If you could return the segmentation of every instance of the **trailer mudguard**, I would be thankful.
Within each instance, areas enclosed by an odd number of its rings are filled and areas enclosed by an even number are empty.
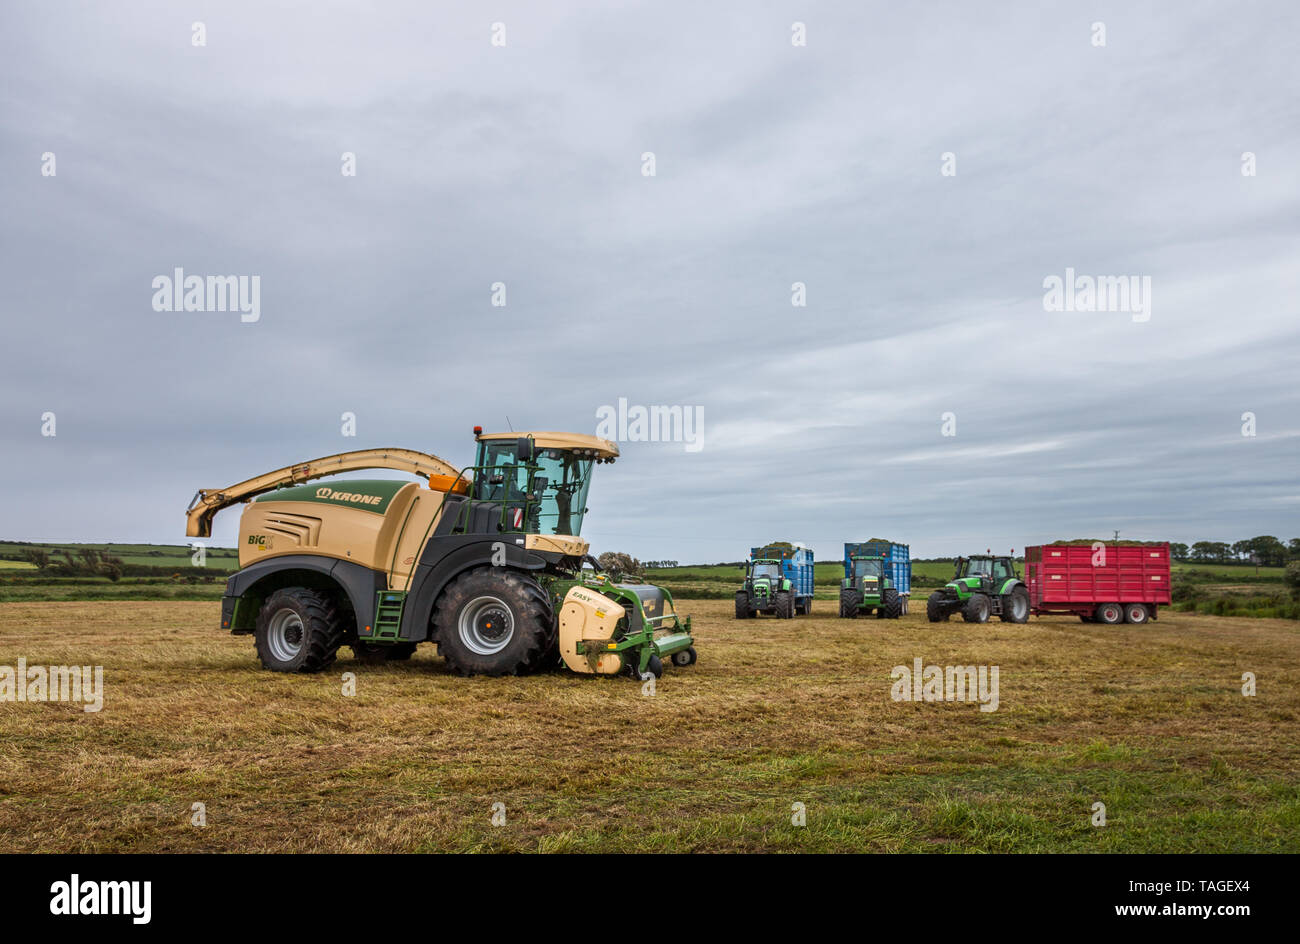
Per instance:
[[[306,586],[322,589],[342,588],[356,617],[358,632],[362,626],[372,624],[378,592],[387,588],[385,575],[356,563],[315,555],[291,555],[258,562],[240,570],[228,578],[225,597],[235,601],[228,612],[223,598],[223,628],[228,623],[232,634],[245,634],[253,632],[260,602],[274,589],[284,586]],[[319,576],[305,580],[289,577],[290,571]]]

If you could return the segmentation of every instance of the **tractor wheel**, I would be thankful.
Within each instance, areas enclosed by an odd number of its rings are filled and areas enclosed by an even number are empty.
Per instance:
[[[671,656],[671,660],[674,665],[679,667],[683,667],[695,664],[697,658],[697,654],[693,647],[688,647],[687,649],[678,651]]]
[[[1125,619],[1129,624],[1143,624],[1147,622],[1149,617],[1149,612],[1144,604],[1136,603],[1131,603],[1124,606]]]
[[[1114,625],[1122,622],[1124,618],[1124,612],[1122,607],[1117,603],[1104,603],[1097,606],[1095,613],[1095,618],[1097,622],[1108,625]]]
[[[360,640],[349,643],[352,648],[355,660],[369,664],[382,664],[386,662],[408,660],[416,650],[416,643],[378,644]]]
[[[300,587],[289,587],[274,591],[261,607],[256,620],[255,641],[256,651],[263,666],[271,671],[312,673],[320,671],[333,662],[344,635],[344,625],[334,601],[326,594]]]
[[[1003,597],[1000,617],[1002,621],[1021,624],[1028,622],[1030,608],[1030,602],[1028,591],[1022,586],[1016,586],[1010,593]]]
[[[839,617],[852,619],[858,617],[858,609],[859,601],[856,591],[849,589],[841,590],[839,605]]]
[[[753,618],[755,614],[749,607],[748,596],[744,591],[740,591],[735,594],[735,619],[746,619]]]
[[[794,599],[792,593],[788,591],[778,591],[775,597],[775,614],[777,618],[784,619],[792,619],[794,616]]]
[[[896,589],[889,588],[883,591],[882,598],[882,605],[877,614],[882,618],[897,619],[901,616],[903,603],[901,598]]]
[[[479,674],[494,676],[522,674],[540,668],[552,654],[556,639],[555,618],[548,595],[534,579],[521,573],[490,567],[470,570],[453,581],[438,600],[434,612],[435,638],[440,652],[454,671],[465,676]]]
[[[962,608],[962,615],[965,622],[982,623],[987,622],[991,608],[989,599],[984,593],[973,593]]]
[[[946,621],[950,614],[945,605],[945,596],[940,592],[936,591],[930,595],[927,601],[927,617],[930,622]]]

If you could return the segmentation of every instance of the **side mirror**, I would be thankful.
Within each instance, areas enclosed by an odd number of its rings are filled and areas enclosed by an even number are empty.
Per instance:
[[[531,438],[524,437],[517,440],[515,450],[516,457],[520,462],[531,463],[534,458],[534,444]]]

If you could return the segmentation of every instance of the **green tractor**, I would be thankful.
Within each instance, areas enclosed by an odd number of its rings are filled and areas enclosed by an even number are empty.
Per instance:
[[[943,588],[932,593],[927,602],[927,616],[930,622],[946,621],[952,614],[960,612],[965,621],[983,623],[996,614],[1003,622],[1026,623],[1030,612],[1030,599],[1028,590],[1016,569],[1013,558],[987,555],[958,558],[955,578]]]
[[[796,611],[796,593],[791,580],[784,575],[781,560],[759,558],[752,559],[740,568],[746,572],[744,586],[735,593],[735,619],[754,618],[759,612],[781,618],[793,618]]]
[[[843,578],[841,582],[839,614],[840,618],[854,618],[874,612],[877,618],[899,619],[903,609],[903,600],[890,578],[882,555],[855,555],[850,556],[852,576]]]

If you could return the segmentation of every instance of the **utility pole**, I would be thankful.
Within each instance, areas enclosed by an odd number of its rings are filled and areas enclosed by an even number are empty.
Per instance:
[[[1115,531],[1114,529],[1114,541],[1118,543],[1120,532],[1117,528]]]

